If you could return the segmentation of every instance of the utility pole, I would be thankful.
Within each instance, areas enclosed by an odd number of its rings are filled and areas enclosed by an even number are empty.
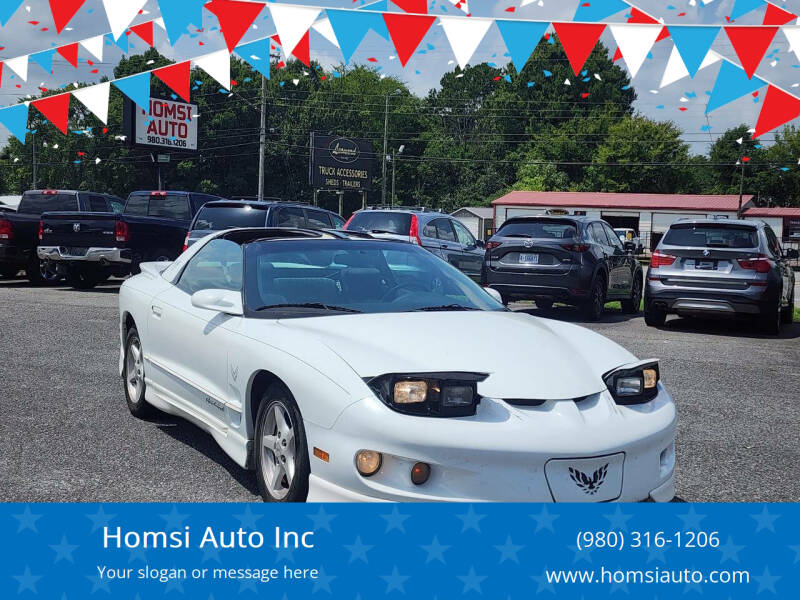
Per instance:
[[[35,133],[32,133],[32,189],[37,191],[37,169],[38,171],[36,152]]]
[[[392,184],[391,191],[390,206],[392,206],[395,198],[395,185],[396,163],[396,153],[394,149],[392,151]]]
[[[737,215],[737,219],[741,219],[742,217],[743,188],[745,167],[744,162],[739,161],[741,162],[741,170],[740,183],[739,194]]]
[[[387,94],[385,98],[385,111],[384,130],[383,143],[382,166],[382,205],[386,205],[386,163],[387,155],[388,133],[388,122],[389,100],[389,95]]]
[[[262,75],[261,98],[260,133],[259,162],[258,192],[257,197],[258,201],[263,201],[264,195],[265,162],[266,140],[267,82],[267,78]]]

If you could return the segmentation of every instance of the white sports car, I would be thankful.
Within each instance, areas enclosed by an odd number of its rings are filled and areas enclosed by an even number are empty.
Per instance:
[[[610,340],[579,326],[509,311],[492,295],[450,265],[413,244],[385,240],[353,239],[342,234],[299,230],[243,229],[224,231],[198,242],[172,263],[144,263],[140,274],[125,281],[120,292],[120,371],[130,412],[141,417],[154,408],[187,418],[210,434],[241,467],[255,470],[262,497],[267,501],[398,500],[429,501],[668,501],[674,497],[675,404],[661,382],[657,360],[641,361]]]

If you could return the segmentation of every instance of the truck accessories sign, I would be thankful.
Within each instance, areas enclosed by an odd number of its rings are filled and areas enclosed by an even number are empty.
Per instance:
[[[310,184],[317,189],[344,191],[367,191],[372,189],[372,145],[368,140],[326,135],[322,135],[311,132]]]
[[[197,150],[198,125],[196,105],[155,98],[150,98],[150,115],[138,106],[133,107],[134,113],[132,139],[136,145],[179,150]]]

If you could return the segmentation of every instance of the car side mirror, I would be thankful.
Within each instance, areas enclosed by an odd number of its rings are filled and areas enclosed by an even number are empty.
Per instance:
[[[243,316],[243,308],[241,292],[230,290],[212,288],[197,291],[191,297],[191,302],[194,307],[213,311],[235,316]]]
[[[800,253],[798,249],[792,248],[786,250],[784,254],[784,258],[791,260],[794,260],[799,258],[800,257]]]
[[[485,248],[485,242],[482,240],[475,240],[475,246],[479,248]]]
[[[501,294],[496,290],[492,288],[488,287],[483,287],[484,291],[490,296],[498,302],[502,304],[503,300]]]

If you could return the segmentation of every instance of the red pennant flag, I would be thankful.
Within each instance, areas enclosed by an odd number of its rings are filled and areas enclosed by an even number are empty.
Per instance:
[[[67,128],[69,113],[69,109],[70,93],[65,93],[44,98],[30,103],[64,134],[67,134]]]
[[[309,31],[306,32],[297,45],[291,54],[307,66],[310,66],[310,54]]]
[[[78,43],[74,43],[69,45],[56,48],[56,51],[72,65],[72,66],[77,68],[78,64],[78,52],[79,48]]]
[[[383,13],[383,17],[387,26],[389,33],[402,65],[405,66],[432,25],[435,20],[435,16],[423,16],[392,13]]]
[[[638,9],[632,7],[630,12],[630,16],[627,20],[628,23],[649,24],[658,24],[659,22],[654,18],[650,16]]]
[[[767,6],[762,25],[773,25],[778,26],[783,25],[797,18],[797,15],[787,11],[773,4],[767,4]]]
[[[577,23],[554,23],[553,26],[575,74],[577,77],[598,41],[605,28],[605,24]]]
[[[153,46],[154,35],[153,32],[153,22],[152,21],[129,27],[131,28],[129,29],[134,33],[150,46]]]
[[[612,62],[615,62],[619,60],[623,57],[620,49],[617,47],[612,59]]]
[[[392,0],[393,3],[407,13],[427,14],[427,0]]]
[[[190,60],[154,70],[153,74],[164,83],[186,102],[190,102],[191,74],[191,67]]]
[[[2,84],[3,62],[0,62],[0,88]]]
[[[84,0],[49,0],[50,9],[52,14],[56,29],[59,35],[69,22],[86,1]]]
[[[759,138],[762,134],[777,128],[800,115],[800,98],[796,97],[770,85],[767,90],[754,132],[753,138]]]
[[[725,26],[725,30],[744,69],[749,79],[752,77],[778,30],[778,27]]]
[[[669,37],[670,35],[667,27],[665,26],[664,26],[655,41],[656,42],[660,41]]]
[[[204,7],[217,16],[225,41],[231,53],[248,30],[266,4],[258,2],[250,2],[238,0],[212,0]]]

